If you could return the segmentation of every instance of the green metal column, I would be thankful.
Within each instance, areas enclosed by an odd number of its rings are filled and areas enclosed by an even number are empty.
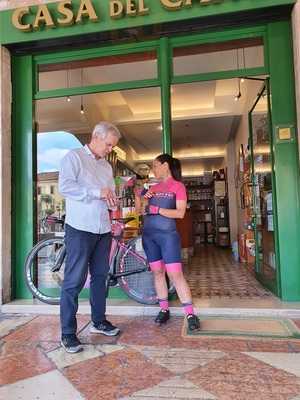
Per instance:
[[[297,137],[294,80],[291,26],[289,21],[268,23],[268,40],[270,75],[271,108],[272,118],[273,140],[277,214],[278,231],[279,261],[280,267],[278,273],[280,296],[284,301],[300,301],[300,248],[299,244],[300,232],[300,193],[299,160]],[[286,135],[279,137],[279,130],[284,128],[288,129],[280,131]]]
[[[33,166],[33,158],[36,154],[35,137],[33,133],[33,86],[32,82],[33,78],[32,56],[20,56],[12,58],[13,78],[13,115],[12,160],[12,255],[14,286],[13,295],[17,298],[31,297],[25,285],[23,271],[24,260],[33,243],[34,231],[34,212],[33,197],[34,189]]]
[[[169,45],[169,39],[166,37],[160,39],[159,54],[159,75],[161,83],[161,107],[162,119],[163,139],[163,143],[162,148],[164,153],[172,154],[172,144],[171,131],[172,127],[171,118],[170,89],[171,75],[171,57]]]

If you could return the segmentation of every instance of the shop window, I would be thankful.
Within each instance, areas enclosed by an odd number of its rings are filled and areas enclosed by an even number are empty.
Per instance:
[[[39,65],[39,90],[51,90],[61,88],[71,88],[75,87],[96,85],[103,84],[110,84],[118,82],[125,82],[157,78],[157,63],[155,50],[140,53],[121,55],[114,55],[84,60],[60,63]]]
[[[39,235],[40,239],[58,231],[60,225],[44,226],[43,221],[47,215],[60,217],[65,211],[64,199],[59,195],[57,188],[59,166],[61,158],[71,149],[82,146],[90,141],[92,129],[101,120],[109,121],[118,127],[121,133],[122,137],[113,152],[109,155],[108,159],[112,166],[115,176],[121,178],[116,180],[118,193],[121,198],[120,211],[123,216],[133,211],[135,198],[133,186],[126,188],[123,184],[130,175],[139,180],[139,184],[143,184],[143,178],[148,179],[153,159],[162,152],[161,97],[160,88],[153,87],[93,94],[72,97],[70,102],[66,97],[40,100],[36,101],[36,118],[39,127],[37,153],[37,180],[46,190],[43,197],[39,196],[37,205],[39,225]],[[130,230],[131,235],[138,231]]]
[[[65,212],[65,201],[55,188],[57,187],[59,166],[62,158],[70,149],[82,146],[79,140],[73,134],[63,131],[46,131],[37,133],[37,175],[38,189],[37,210],[37,219],[38,223],[37,228],[39,239],[45,238],[58,232],[62,231],[62,224],[55,222],[60,219]],[[43,120],[43,112],[50,112],[43,107],[43,111],[41,111],[41,103],[37,101],[37,119],[40,125],[45,125],[45,120]],[[54,125],[49,121],[49,127]],[[42,104],[46,105],[45,101]]]
[[[264,51],[262,38],[249,38],[251,39],[234,40],[221,43],[211,43],[173,48],[173,70],[175,76],[217,72],[223,71],[238,70],[260,67],[264,67]]]

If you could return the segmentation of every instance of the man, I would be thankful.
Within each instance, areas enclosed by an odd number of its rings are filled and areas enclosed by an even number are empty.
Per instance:
[[[105,160],[105,156],[111,152],[121,136],[119,130],[113,125],[107,122],[101,122],[94,127],[90,143],[81,148],[72,150],[66,154],[62,160],[59,176],[59,191],[66,199],[65,241],[66,247],[66,258],[64,279],[62,287],[60,309],[61,328],[62,332],[61,343],[65,350],[70,353],[76,353],[84,349],[76,335],[77,329],[76,315],[78,308],[78,296],[85,283],[89,268],[90,274],[91,333],[98,333],[113,337],[121,331],[105,319],[106,302],[105,295],[105,283],[109,268],[109,255],[111,243],[111,228],[108,209],[116,205],[115,190],[112,169],[109,163]]]

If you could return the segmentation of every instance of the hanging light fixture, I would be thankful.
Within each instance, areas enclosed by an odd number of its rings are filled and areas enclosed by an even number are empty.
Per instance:
[[[83,114],[85,113],[83,103],[83,96],[81,96],[81,100],[80,113]]]
[[[244,46],[242,50],[243,54],[243,67],[244,71],[246,69],[245,60],[245,50]],[[243,76],[240,80],[241,83],[244,83],[245,82],[245,78]]]
[[[238,93],[234,96],[234,100],[237,101],[241,98],[242,94],[241,96],[241,80],[242,79],[238,78]],[[237,70],[239,70],[239,60],[238,47],[236,50],[236,62]]]
[[[67,69],[67,87],[69,90],[70,86],[69,73],[69,69]],[[69,96],[67,96],[66,100],[68,101],[66,102],[71,102],[71,97]]]
[[[80,113],[83,115],[85,112],[83,102],[83,95],[81,95],[81,100]],[[83,69],[81,69],[81,88],[83,85]]]
[[[234,100],[237,101],[241,98],[242,94],[241,93],[241,88],[240,83],[241,85],[241,81],[242,80],[238,79],[238,92],[236,96],[235,94]]]

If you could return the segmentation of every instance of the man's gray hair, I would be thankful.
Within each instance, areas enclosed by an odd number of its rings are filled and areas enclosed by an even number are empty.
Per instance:
[[[98,136],[104,139],[108,136],[109,133],[112,133],[111,134],[119,139],[121,138],[121,135],[119,129],[114,125],[109,122],[103,121],[101,121],[95,126],[93,132],[92,131],[92,136]]]

